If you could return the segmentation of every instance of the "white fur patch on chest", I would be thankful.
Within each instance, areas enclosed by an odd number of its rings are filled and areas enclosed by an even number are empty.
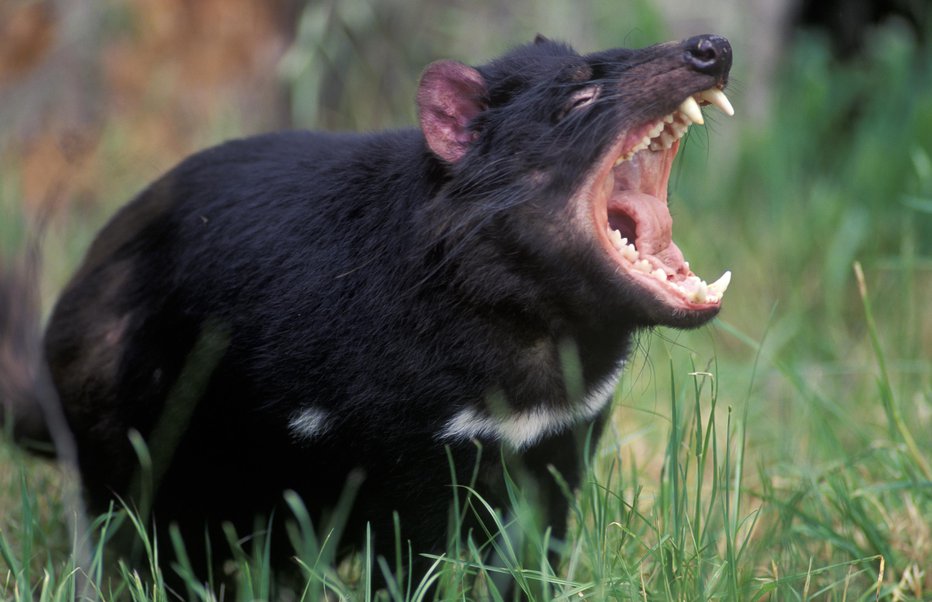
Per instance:
[[[546,435],[554,434],[578,423],[592,418],[599,414],[609,401],[622,373],[622,364],[618,369],[589,391],[582,402],[571,407],[563,407],[553,408],[540,405],[523,411],[493,415],[486,413],[484,408],[468,407],[461,410],[448,420],[436,438],[442,440],[491,439],[504,442],[516,450],[520,450],[533,444]]]

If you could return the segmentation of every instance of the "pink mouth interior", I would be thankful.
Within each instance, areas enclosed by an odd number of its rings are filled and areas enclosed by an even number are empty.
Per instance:
[[[672,239],[672,217],[667,206],[667,188],[670,171],[679,146],[678,140],[669,149],[654,151],[646,149],[637,153],[628,160],[613,168],[614,185],[612,194],[607,202],[608,222],[611,227],[620,231],[622,236],[633,242],[642,256],[649,256],[662,263],[668,274],[685,277],[691,274],[681,252]]]
[[[646,124],[631,131],[613,152],[618,154],[607,156],[593,188],[596,202],[592,206],[596,234],[620,269],[619,273],[667,306],[678,310],[703,311],[718,308],[726,284],[708,285],[692,272],[682,253],[672,239],[672,218],[667,205],[668,181],[682,135],[688,122],[677,112],[663,120]],[[644,143],[651,132],[657,132],[661,124],[660,132]]]

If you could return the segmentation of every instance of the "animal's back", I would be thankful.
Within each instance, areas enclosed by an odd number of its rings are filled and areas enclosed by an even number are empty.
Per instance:
[[[352,470],[365,476],[360,504],[405,509],[415,500],[446,495],[448,468],[437,432],[456,402],[481,396],[486,383],[478,364],[486,358],[464,358],[450,342],[478,334],[435,306],[451,302],[448,292],[431,284],[430,265],[423,265],[423,249],[435,242],[424,236],[432,174],[413,177],[424,151],[414,130],[369,136],[287,133],[235,141],[190,157],[121,210],[105,228],[55,308],[47,330],[46,352],[66,415],[76,435],[92,510],[105,511],[115,492],[147,490],[141,479],[154,479],[155,509],[187,528],[210,516],[248,526],[258,508],[274,508],[287,488],[303,494],[315,517],[335,502]],[[146,441],[154,464],[151,475],[143,473],[126,433],[137,430]],[[433,516],[416,515],[442,538],[446,510]],[[389,371],[373,357],[400,367]]]

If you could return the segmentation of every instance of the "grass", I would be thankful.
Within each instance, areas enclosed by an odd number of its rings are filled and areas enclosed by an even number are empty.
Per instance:
[[[375,591],[371,575],[394,575],[398,569],[368,554],[341,560],[332,547],[341,519],[312,526],[299,500],[288,497],[299,581],[277,586],[268,566],[264,541],[228,533],[239,554],[229,569],[238,593],[183,578],[185,598],[415,600],[429,598],[502,600],[504,582],[535,600],[932,600],[932,314],[932,97],[931,50],[916,47],[893,25],[879,30],[862,58],[850,64],[835,63],[821,40],[803,37],[795,44],[777,84],[773,109],[764,121],[744,121],[726,149],[718,145],[718,121],[689,135],[671,185],[677,239],[701,274],[728,267],[735,275],[723,313],[711,327],[688,333],[661,330],[644,334],[615,396],[612,422],[593,456],[590,476],[573,498],[570,535],[562,547],[540,528],[519,487],[511,490],[515,508],[506,516],[494,515],[501,538],[455,538],[426,579],[435,589],[400,578]],[[163,600],[172,596],[160,571],[119,563],[99,541],[133,515],[120,512],[96,520],[97,539],[73,527],[68,480],[53,464],[30,457],[0,440],[0,599],[64,600],[87,587],[100,599]],[[51,292],[65,277],[105,211],[91,217],[69,216],[73,236],[52,237],[45,252],[54,260],[45,288]],[[15,178],[3,178],[0,201],[5,217],[15,213]],[[21,243],[20,229],[4,218],[0,223],[0,249]],[[409,90],[392,92],[393,113],[410,123]],[[180,540],[153,542],[137,530],[150,560]],[[350,73],[345,98],[358,98],[366,74]],[[453,514],[492,512],[473,496]],[[118,175],[121,131],[106,134]],[[311,31],[331,15],[311,11],[305,18]],[[332,119],[326,108],[303,104],[313,119]],[[551,567],[544,552],[554,545],[561,549],[560,564]],[[352,39],[339,39],[332,48],[350,53]],[[733,86],[740,120],[741,72]]]

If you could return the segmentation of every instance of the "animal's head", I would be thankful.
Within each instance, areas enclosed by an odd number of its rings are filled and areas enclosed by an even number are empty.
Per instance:
[[[710,285],[694,274],[671,237],[672,219],[667,206],[667,183],[679,142],[691,124],[704,122],[700,105],[711,104],[730,116],[734,112],[723,92],[732,62],[732,50],[727,40],[711,34],[640,49],[614,49],[582,56],[565,45],[541,38],[477,69],[450,60],[432,63],[423,74],[417,98],[421,125],[427,145],[447,172],[444,196],[449,203],[471,207],[477,231],[493,232],[504,253],[527,262],[564,295],[579,301],[580,311],[596,302],[607,312],[625,311],[629,324],[687,327],[703,324],[718,312],[730,273]]]

